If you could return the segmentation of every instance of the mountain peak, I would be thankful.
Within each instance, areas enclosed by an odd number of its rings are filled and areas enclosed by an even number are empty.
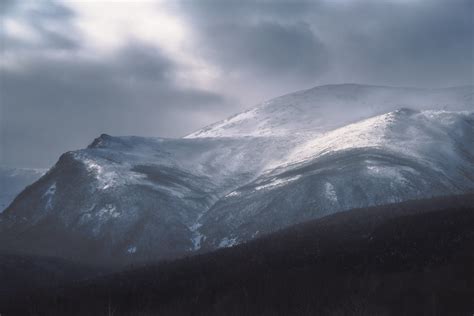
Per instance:
[[[103,133],[98,137],[93,140],[93,142],[86,148],[100,148],[105,147],[106,143],[111,140],[113,139],[113,137],[107,134]]]

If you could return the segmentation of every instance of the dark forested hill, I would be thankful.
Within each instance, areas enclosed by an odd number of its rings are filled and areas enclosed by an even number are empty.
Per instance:
[[[344,212],[295,226],[241,245],[198,256],[131,269],[127,271],[44,291],[4,298],[0,305],[1,315],[269,315],[472,315],[474,308],[474,194],[409,202]]]

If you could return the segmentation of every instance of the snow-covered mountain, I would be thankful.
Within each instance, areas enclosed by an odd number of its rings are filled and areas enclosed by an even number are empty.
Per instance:
[[[40,178],[46,171],[45,169],[19,168],[14,168],[0,167],[0,214],[13,200],[26,186],[31,184]]]
[[[338,211],[361,207],[391,203],[434,196],[458,194],[474,191],[474,112],[418,111],[402,109],[364,120],[326,133],[297,146],[279,166],[222,198],[202,218],[203,225],[202,229],[206,234],[205,247],[212,248],[238,243],[282,228],[292,224],[324,216]]]
[[[201,249],[205,250],[232,245],[298,222],[351,208],[440,195],[470,192],[474,190],[474,147],[473,86],[436,90],[421,90],[351,85],[319,87],[274,99],[238,115],[180,139],[100,136],[86,149],[65,153],[48,173],[21,193],[0,217],[0,249],[55,256],[91,262],[107,262],[120,263],[180,256]],[[395,110],[408,105],[411,109]]]

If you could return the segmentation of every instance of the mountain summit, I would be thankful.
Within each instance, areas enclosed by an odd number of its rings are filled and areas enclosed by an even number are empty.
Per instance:
[[[447,110],[456,111],[473,109],[474,86],[466,86],[443,89],[424,89],[402,88],[348,84],[328,85],[300,91],[272,99],[243,112],[199,130],[184,137],[189,138],[208,137],[276,136],[282,136],[293,134],[311,133],[311,134],[323,132],[349,124],[370,117],[383,114],[401,108],[410,108],[416,110]]]

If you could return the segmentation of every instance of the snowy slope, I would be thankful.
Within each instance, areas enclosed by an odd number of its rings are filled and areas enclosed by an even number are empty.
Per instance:
[[[470,86],[434,90],[426,89],[398,88],[349,84],[342,85],[331,85],[321,86],[289,94],[270,100],[239,114],[209,126],[190,134],[185,138],[208,137],[274,136],[279,135],[314,133],[324,132],[366,118],[386,113],[404,107],[418,110],[433,109],[439,109],[456,111],[473,109],[474,88]]]
[[[37,180],[40,176],[47,171],[44,169],[18,168],[12,168],[0,167],[0,214],[26,186],[31,184]]]
[[[293,224],[348,209],[441,195],[458,194],[474,191],[474,112],[418,111],[401,109],[340,128],[308,141],[295,148],[279,166],[250,183],[230,193],[213,206],[205,215],[202,229],[207,235],[204,247],[209,248],[232,245]]]
[[[281,160],[288,151],[281,150],[278,139],[253,138],[229,139],[201,139],[197,140],[130,137],[113,137],[103,134],[86,149],[65,153],[48,173],[18,197],[0,218],[0,248],[10,250],[19,249],[28,252],[53,255],[85,261],[106,261],[112,258],[118,262],[175,257],[199,248],[201,239],[199,218],[225,193],[254,179],[265,170],[266,162],[275,157]],[[25,232],[18,236],[19,231]]]

